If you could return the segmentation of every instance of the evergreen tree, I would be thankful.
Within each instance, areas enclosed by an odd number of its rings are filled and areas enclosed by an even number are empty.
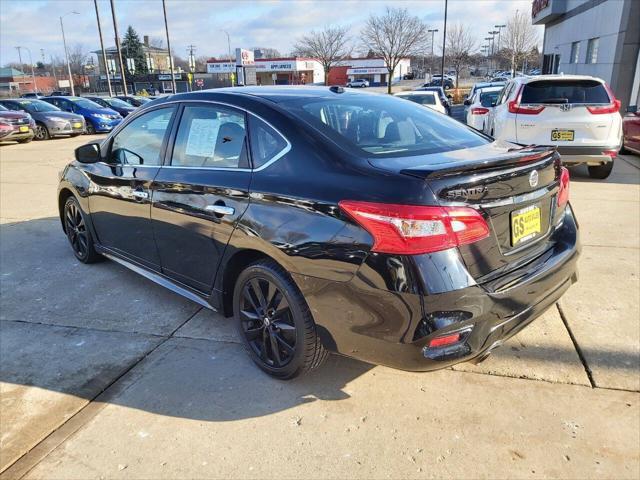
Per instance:
[[[148,66],[140,39],[137,33],[132,26],[128,26],[127,30],[121,44],[122,55],[126,59],[132,58],[135,66],[135,75],[148,73]],[[124,60],[125,71],[128,77],[129,76],[134,74],[130,70],[128,61]]]

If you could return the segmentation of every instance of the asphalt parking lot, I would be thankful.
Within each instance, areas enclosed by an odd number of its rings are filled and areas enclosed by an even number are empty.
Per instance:
[[[0,478],[25,478],[399,478],[468,477],[487,478],[640,478],[640,157],[620,156],[609,180],[591,180],[582,168],[572,169],[571,199],[580,225],[583,245],[579,280],[557,305],[479,365],[466,364],[435,373],[407,373],[333,356],[321,370],[291,382],[274,381],[254,367],[236,340],[231,323],[109,261],[87,266],[76,261],[59,224],[56,200],[57,172],[70,160],[74,147],[88,141],[89,137],[0,146]]]

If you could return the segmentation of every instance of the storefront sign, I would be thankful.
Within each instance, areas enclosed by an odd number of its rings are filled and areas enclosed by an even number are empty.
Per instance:
[[[256,62],[256,71],[296,71],[296,66],[295,62]]]
[[[236,64],[242,66],[250,66],[255,65],[254,52],[250,50],[240,49],[242,48],[236,48]]]
[[[161,81],[166,80],[171,80],[171,74],[159,74],[157,78]],[[181,73],[174,73],[172,77],[176,80],[181,80]]]
[[[223,63],[207,63],[207,73],[230,73],[235,72],[236,64],[229,62]]]
[[[387,67],[372,67],[368,68],[362,67],[364,68],[351,68],[347,69],[347,75],[370,74],[387,74],[388,72]]]

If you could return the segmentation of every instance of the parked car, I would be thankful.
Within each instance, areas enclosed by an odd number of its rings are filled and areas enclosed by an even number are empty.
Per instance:
[[[621,146],[622,130],[622,120],[619,112],[620,102],[602,79],[589,76],[571,75],[544,75],[533,77],[516,77],[508,82],[490,116],[490,134],[497,139],[523,145],[556,145],[564,164],[586,164],[591,178],[606,179],[612,170],[614,160]]]
[[[444,78],[444,85],[443,86],[442,79],[442,78],[438,76],[440,78],[434,78],[429,82],[424,84],[423,87],[442,86],[445,90],[450,89],[455,87],[455,83],[454,80],[450,79],[451,78],[445,76]]]
[[[447,111],[444,105],[443,105],[437,92],[414,90],[412,91],[406,91],[395,93],[394,95],[400,98],[411,101],[446,115]]]
[[[415,74],[412,72],[410,72],[403,75],[403,79],[408,80],[413,80],[415,78]]]
[[[640,155],[640,113],[636,105],[632,105],[627,108],[627,111],[623,119],[622,127],[623,131],[623,148],[625,152],[631,152]]]
[[[451,101],[453,97],[447,94],[442,86],[425,86],[415,89],[415,91],[431,91],[436,92],[439,96],[441,102],[445,107],[447,115],[451,116]]]
[[[131,95],[122,95],[114,97],[115,98],[124,101],[128,103],[134,107],[139,107],[144,105],[152,101],[152,99],[143,96]]]
[[[511,76],[501,75],[503,76],[496,76],[490,79],[489,83],[501,83],[505,84],[507,82],[511,79]]]
[[[0,123],[4,124],[2,129],[3,131],[2,141],[15,141],[19,143],[27,143],[31,142],[34,136],[34,131],[35,123],[28,113],[13,111],[8,110],[5,106],[0,105]],[[9,126],[11,130],[7,131]]]
[[[119,124],[122,120],[122,116],[112,109],[103,107],[100,105],[85,98],[68,96],[70,97],[45,97],[43,100],[52,104],[64,111],[75,113],[84,117],[86,125],[86,133],[93,134],[103,132],[109,132]]]
[[[498,86],[477,89],[473,95],[468,99],[464,101],[466,124],[477,130],[487,133],[488,121],[490,111],[494,108],[498,97],[503,87]]]
[[[368,80],[364,79],[356,79],[348,82],[346,86],[352,88],[365,88],[370,86],[370,84]]]
[[[13,125],[9,123],[4,119],[0,116],[0,140],[1,140],[9,135],[13,133]]]
[[[132,106],[131,104],[117,98],[110,97],[88,96],[83,97],[86,98],[94,102],[103,107],[112,109],[124,117],[136,110],[136,107]]]
[[[472,86],[469,93],[466,98],[471,98],[477,90],[490,87],[504,87],[506,84],[506,82],[478,82],[473,85]]]
[[[70,93],[66,91],[53,91],[47,96],[66,96],[70,95]]]
[[[22,98],[42,98],[44,95],[34,92],[27,92],[29,93],[25,93],[20,96]]]
[[[22,111],[27,113],[35,120],[34,134],[36,140],[46,140],[53,137],[64,136],[76,136],[85,133],[85,123],[84,118],[80,115],[68,112],[64,112],[57,107],[45,101],[37,99],[12,99],[10,100],[0,100],[0,104],[10,110],[17,111]]]
[[[264,86],[222,89],[173,95],[132,113],[108,138],[75,149],[76,159],[63,170],[57,196],[62,225],[77,260],[88,264],[106,256],[201,305],[231,316],[250,358],[266,372],[280,378],[290,378],[319,366],[331,350],[369,362],[410,370],[427,371],[484,356],[553,305],[575,280],[579,233],[568,200],[569,175],[553,148],[519,148],[495,142],[451,118],[396,97],[338,88]]]

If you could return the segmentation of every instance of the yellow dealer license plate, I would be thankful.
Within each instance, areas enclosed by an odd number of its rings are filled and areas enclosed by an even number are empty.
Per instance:
[[[541,233],[541,222],[540,207],[537,205],[532,205],[523,209],[515,211],[511,213],[511,226],[512,246],[516,246],[531,239],[532,239]]]
[[[28,132],[29,128],[28,126],[20,126],[19,129],[20,132]]]
[[[554,129],[551,133],[551,141],[574,141],[575,134],[575,130],[558,129]]]
[[[82,127],[82,123],[78,122],[77,123],[73,123],[73,128],[80,128]]]

